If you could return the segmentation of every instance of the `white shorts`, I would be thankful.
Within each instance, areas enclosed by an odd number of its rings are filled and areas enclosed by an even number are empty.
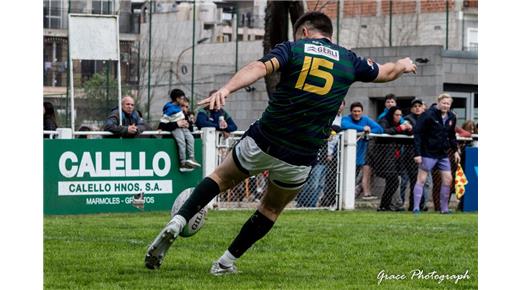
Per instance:
[[[257,145],[254,139],[249,136],[247,136],[240,140],[233,150],[233,157],[236,164],[240,170],[250,175],[256,175],[266,170],[269,170],[269,179],[278,186],[285,189],[298,189],[302,187],[306,181],[311,170],[312,166],[301,166],[293,165],[264,153]]]

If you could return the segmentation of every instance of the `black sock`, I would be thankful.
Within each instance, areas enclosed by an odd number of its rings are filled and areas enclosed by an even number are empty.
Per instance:
[[[191,195],[186,201],[179,211],[178,214],[184,217],[188,221],[198,212],[205,206],[216,196],[220,193],[220,190],[218,184],[210,178],[206,177],[196,186]]]
[[[239,234],[234,240],[228,249],[228,250],[234,257],[238,258],[242,256],[255,242],[259,240],[267,234],[275,223],[269,219],[257,210],[246,222],[243,226]]]

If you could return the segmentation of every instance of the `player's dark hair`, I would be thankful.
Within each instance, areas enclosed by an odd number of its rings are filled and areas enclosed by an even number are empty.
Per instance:
[[[395,94],[391,93],[389,95],[388,93],[385,97],[385,101],[391,99],[396,100],[396,98]]]
[[[331,20],[328,16],[321,12],[316,11],[312,11],[306,13],[299,18],[295,23],[293,27],[294,35],[302,25],[307,25],[311,26],[315,29],[320,31],[323,34],[328,37],[332,37],[333,32],[333,28]]]
[[[352,103],[350,107],[350,111],[352,111],[354,108],[359,107],[360,107],[362,111],[364,110],[363,106],[361,102],[356,102]]]

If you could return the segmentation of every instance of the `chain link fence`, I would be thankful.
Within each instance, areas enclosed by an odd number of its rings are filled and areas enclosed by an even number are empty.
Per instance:
[[[322,208],[336,209],[338,205],[340,175],[342,171],[340,159],[341,151],[341,139],[344,135],[337,135],[328,142],[324,144],[319,153],[319,159],[316,165],[312,169],[308,179],[298,195],[286,208],[302,208],[306,209],[315,208]],[[217,198],[216,207],[220,209],[245,208],[255,208],[263,197],[268,184],[269,171],[267,170],[257,175],[249,177],[237,185],[233,188],[221,193]],[[218,164],[222,163],[227,154],[230,154],[234,145],[242,138],[241,134],[235,134],[225,140],[221,134],[218,138],[218,143],[217,147],[218,153]]]
[[[374,209],[381,208],[392,211],[411,211],[413,207],[413,189],[417,180],[418,167],[414,160],[414,152],[413,137],[380,135],[372,135],[366,139],[357,142],[368,142],[364,164],[357,165],[356,188],[356,208],[370,208]],[[441,179],[439,170],[434,169],[427,179],[420,207],[423,211],[431,210],[440,211],[440,195]],[[453,196],[454,188],[454,183],[452,183],[449,206],[452,211],[459,207],[459,201]],[[457,167],[453,153],[450,149],[449,158],[451,163],[452,175],[454,175]],[[459,140],[459,147],[463,153],[465,148],[472,140]]]
[[[413,190],[417,177],[418,167],[413,158],[413,137],[399,135],[395,136],[370,134],[370,136],[360,136],[357,142],[366,142],[367,145],[363,160],[356,160],[355,209],[373,209],[384,208],[391,211],[402,211],[413,210]],[[299,193],[286,208],[313,209],[338,209],[338,203],[344,171],[342,159],[344,152],[343,142],[344,134],[338,134],[336,139],[325,144],[320,150],[317,163],[313,167],[306,182]],[[255,208],[264,195],[268,182],[269,174],[267,170],[257,175],[249,177],[233,188],[221,193],[217,198],[215,207],[221,209]],[[439,170],[433,170],[426,182],[420,208],[424,211],[440,211],[440,195],[441,179]],[[240,133],[225,139],[219,135],[217,148],[218,156],[217,164],[221,163],[241,137]],[[462,204],[454,195],[454,183],[452,183],[449,208],[453,211],[460,209]],[[460,139],[459,147],[463,153],[462,163],[464,159],[464,150],[467,146],[471,146],[473,141]],[[453,176],[457,167],[453,156],[453,152],[449,152]]]

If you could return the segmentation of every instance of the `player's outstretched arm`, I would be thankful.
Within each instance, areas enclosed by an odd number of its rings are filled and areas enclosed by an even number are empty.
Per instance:
[[[386,63],[379,66],[379,72],[377,77],[373,82],[387,82],[392,81],[400,77],[404,73],[408,73],[412,72],[415,74],[416,70],[416,66],[410,58],[406,57],[395,62]]]
[[[267,72],[265,65],[259,61],[253,61],[244,67],[240,70],[230,79],[226,85],[221,88],[216,92],[207,98],[202,100],[198,102],[198,106],[199,105],[205,106],[209,104],[210,111],[215,108],[220,109],[225,103],[225,98],[230,94],[255,82],[259,79],[266,76]]]

